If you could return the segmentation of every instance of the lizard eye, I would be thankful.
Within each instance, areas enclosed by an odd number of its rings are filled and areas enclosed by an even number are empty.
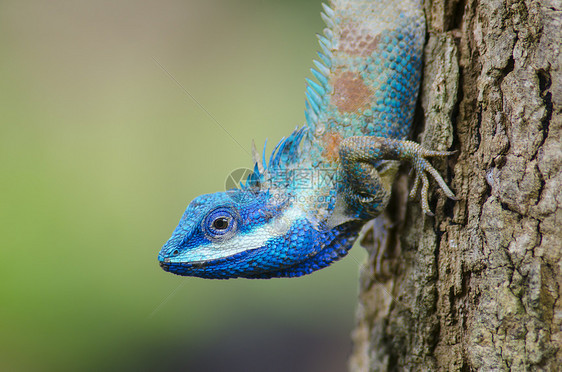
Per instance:
[[[217,217],[212,223],[213,228],[217,230],[223,230],[228,228],[230,223],[230,221],[228,218],[224,217]]]
[[[203,225],[203,230],[209,238],[216,239],[216,238],[223,239],[231,237],[235,232],[237,228],[237,214],[231,208],[219,208],[210,212],[204,220]]]

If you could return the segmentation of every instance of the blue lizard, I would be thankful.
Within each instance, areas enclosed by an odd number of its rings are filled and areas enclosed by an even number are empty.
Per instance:
[[[240,277],[251,278],[297,277],[325,267],[347,254],[365,223],[379,215],[388,203],[392,183],[400,161],[412,162],[416,173],[414,193],[422,183],[422,210],[431,215],[427,200],[428,184],[427,172],[432,175],[449,198],[455,197],[439,174],[425,158],[433,156],[447,156],[449,152],[430,151],[406,139],[410,131],[420,82],[425,31],[425,20],[420,0],[333,0],[330,6],[323,5],[322,17],[328,26],[319,37],[321,51],[312,72],[317,81],[307,79],[306,124],[276,146],[267,165],[254,148],[254,170],[242,188],[199,196],[190,203],[173,233],[158,255],[160,266],[165,270],[179,275],[221,279]]]

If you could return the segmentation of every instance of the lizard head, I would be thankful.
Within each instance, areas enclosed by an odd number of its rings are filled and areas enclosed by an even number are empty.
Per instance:
[[[326,231],[321,231],[306,218],[306,213],[296,203],[291,203],[289,198],[274,197],[267,191],[231,190],[199,196],[189,204],[172,235],[162,248],[158,256],[159,264],[164,270],[178,275],[222,279],[239,277],[260,278],[300,276],[329,265],[333,261],[345,255],[355,239],[358,228],[342,226]]]
[[[292,264],[277,245],[274,249],[271,245],[275,239],[282,237],[289,231],[291,222],[283,212],[288,202],[270,196],[269,192],[249,189],[235,190],[198,196],[189,204],[172,235],[160,251],[158,258],[161,266],[164,270],[180,275],[210,278],[226,278],[242,276],[251,276],[268,269],[273,269]]]
[[[235,274],[240,271],[239,267],[248,251],[261,248],[265,244],[263,236],[259,232],[272,216],[272,212],[266,213],[264,208],[267,204],[265,193],[254,193],[242,190],[231,190],[212,194],[202,195],[193,200],[187,207],[171,237],[162,248],[158,256],[161,267],[165,270],[179,275],[198,276],[204,277]],[[227,270],[222,274],[218,272],[217,266],[227,266]]]
[[[160,265],[164,270],[178,275],[220,279],[240,277],[255,278],[288,277],[304,275],[324,267],[345,255],[355,239],[361,226],[359,222],[347,220],[328,225],[320,212],[330,204],[325,201],[325,207],[319,207],[317,203],[306,203],[303,192],[290,183],[283,171],[295,166],[298,159],[298,146],[305,133],[304,128],[295,130],[288,138],[283,140],[275,147],[267,167],[254,150],[255,168],[243,188],[199,196],[189,204],[170,238],[162,248],[158,256]]]

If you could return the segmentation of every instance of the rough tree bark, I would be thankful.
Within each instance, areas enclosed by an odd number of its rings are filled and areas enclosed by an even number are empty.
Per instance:
[[[536,370],[555,371],[562,367],[562,59],[562,1],[549,0],[425,0],[429,34],[426,52],[420,116],[426,127],[418,139],[431,149],[457,149],[456,155],[442,162],[434,162],[456,192],[459,201],[449,201],[438,191],[433,192],[434,217],[424,216],[417,203],[405,203],[409,178],[403,175],[396,186],[394,199],[388,212],[374,222],[377,234],[367,234],[363,242],[369,252],[369,259],[362,271],[356,328],[353,335],[354,351],[350,363],[351,371],[467,371],[474,370],[519,371]]]

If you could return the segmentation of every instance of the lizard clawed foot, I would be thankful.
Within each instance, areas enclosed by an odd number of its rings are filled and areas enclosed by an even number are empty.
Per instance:
[[[439,173],[426,158],[449,156],[455,152],[428,150],[416,142],[405,140],[397,140],[372,136],[357,136],[345,138],[340,144],[339,153],[343,174],[338,193],[340,197],[339,210],[344,211],[338,214],[345,216],[347,220],[354,219],[367,219],[376,217],[386,206],[390,197],[391,187],[398,166],[385,163],[380,168],[382,160],[390,160],[407,161],[413,164],[416,174],[415,182],[410,195],[415,195],[421,184],[421,205],[424,212],[429,215],[433,215],[429,207],[428,200],[429,181],[427,176],[428,172],[437,182],[447,197],[456,200],[455,196]]]
[[[450,189],[439,173],[425,157],[450,156],[456,152],[436,151],[428,150],[417,144],[415,154],[412,159],[416,175],[415,181],[409,194],[409,198],[414,198],[421,184],[421,206],[424,213],[430,216],[434,215],[429,207],[428,198],[429,181],[428,180],[427,173],[431,174],[447,197],[453,200],[458,200]]]

